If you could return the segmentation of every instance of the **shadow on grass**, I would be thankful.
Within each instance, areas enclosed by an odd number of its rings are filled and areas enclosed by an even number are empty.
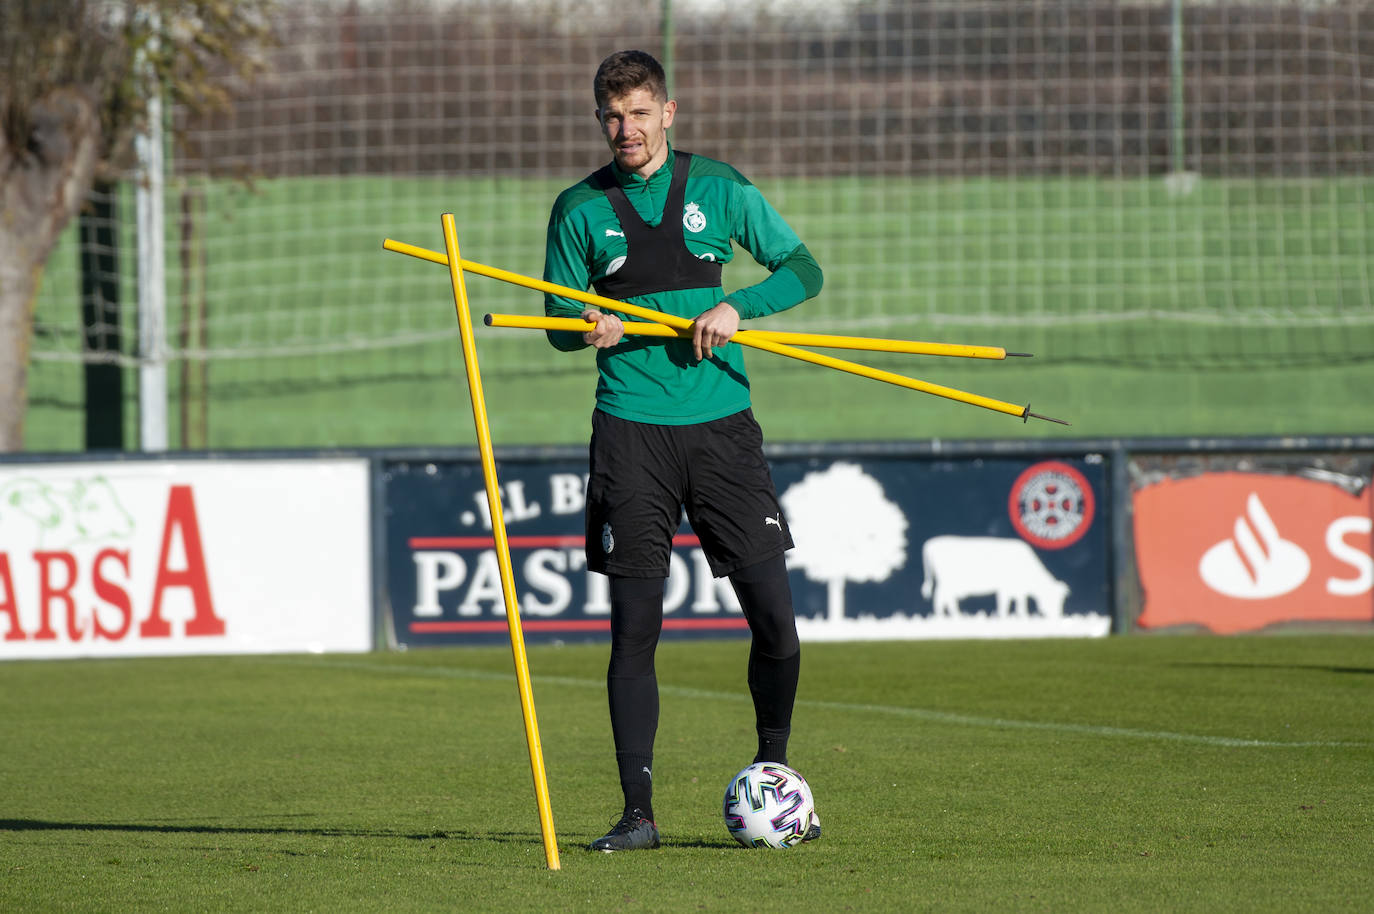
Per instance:
[[[743,849],[739,843],[733,840],[705,840],[701,839],[689,840],[680,840],[666,839],[661,842],[664,847],[677,848],[706,849],[710,850],[721,849]]]
[[[1333,666],[1329,665],[1306,664],[1267,663],[1214,661],[1200,662],[1180,661],[1170,665],[1179,667],[1228,669],[1252,669],[1257,670],[1278,669],[1343,674],[1374,675],[1374,667]]]
[[[400,839],[418,841],[453,840],[457,841],[504,842],[523,844],[541,842],[539,832],[475,832],[459,830],[441,829],[421,833],[340,827],[239,826],[202,824],[63,822],[33,819],[0,819],[0,832],[61,831],[99,831],[162,834],[249,835],[291,835],[321,837],[346,837]]]
[[[542,840],[539,832],[485,832],[445,829],[416,833],[371,829],[339,827],[242,826],[159,822],[143,823],[69,822],[34,819],[0,819],[0,833],[43,832],[108,832],[154,834],[231,835],[262,835],[394,839],[422,842],[447,841],[488,843],[493,842],[521,845],[539,845]],[[739,845],[732,840],[691,839],[677,840],[667,839],[662,843],[667,847],[709,850],[738,849]],[[585,840],[565,840],[572,850],[585,849]]]

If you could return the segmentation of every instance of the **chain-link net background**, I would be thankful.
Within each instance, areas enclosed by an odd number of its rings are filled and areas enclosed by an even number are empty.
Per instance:
[[[885,356],[863,361],[1078,418],[1073,434],[1340,432],[1370,382],[1374,327],[1374,12],[1367,3],[974,2],[552,3],[289,3],[282,8],[269,73],[244,90],[233,114],[202,123],[171,115],[190,141],[169,156],[166,207],[172,446],[246,447],[453,443],[470,439],[452,301],[444,268],[381,251],[387,237],[442,250],[439,214],[455,212],[464,257],[537,277],[552,198],[607,159],[592,115],[591,76],[607,52],[638,46],[669,61],[679,110],[674,145],[731,162],[765,191],[823,265],[826,285],[820,298],[770,320],[769,327],[991,344],[1036,353],[1033,363],[976,365]],[[136,385],[132,189],[123,183],[104,233],[73,226],[49,267],[37,311],[28,442],[35,449],[80,448],[81,359],[122,363],[130,405]],[[749,363],[770,437],[810,438],[1021,434],[1003,418],[759,353]],[[478,330],[497,444],[581,440],[595,380],[590,358],[554,352],[537,332]],[[472,277],[473,311],[540,312],[538,294]],[[101,247],[110,290],[90,298],[104,319],[82,327],[81,239]],[[737,262],[726,271],[727,288],[758,280],[758,267]]]

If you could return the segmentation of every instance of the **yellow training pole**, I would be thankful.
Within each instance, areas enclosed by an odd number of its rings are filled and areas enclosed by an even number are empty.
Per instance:
[[[748,330],[751,338],[760,338],[791,345],[899,353],[1003,360],[1009,355],[1020,355],[998,347],[952,344],[781,331]],[[491,327],[555,330],[585,332],[594,329],[595,325],[577,318],[564,318],[503,314],[487,314],[484,322]],[[625,334],[692,339],[692,333],[687,329],[677,330],[662,324],[625,322]]]
[[[536,329],[581,332],[587,332],[595,328],[596,324],[577,318],[560,318],[541,316],[488,313],[483,320],[487,326],[502,328]],[[672,328],[663,324],[625,321],[623,325],[626,334],[660,337],[691,339],[691,332]]]
[[[751,330],[748,332],[776,342],[792,345],[803,346],[966,358],[1003,360],[1009,356],[1024,356],[1024,353],[1009,353],[1002,347],[901,340],[785,331]]]
[[[1065,421],[1031,413],[1029,408],[896,374],[779,343],[756,335],[757,331],[741,330],[732,337],[732,341],[788,357],[999,412],[1027,420],[1032,417],[1067,425]],[[681,329],[692,328],[691,320],[613,299],[585,292],[471,261],[460,261],[462,270],[619,312]],[[384,249],[443,264],[449,263],[444,254],[386,238]]]
[[[1013,415],[1024,419],[1031,415],[1028,408],[927,382],[890,372],[777,343],[768,338],[754,335],[744,338],[745,333],[738,333],[731,338],[746,345],[868,378]],[[666,332],[649,332],[644,335],[691,337],[689,321],[688,328],[664,326]],[[568,326],[557,326],[549,329],[591,329],[593,324],[575,319],[563,319],[568,321]],[[538,326],[537,318],[518,321],[518,326],[534,328]],[[627,331],[644,333],[642,324],[627,324]],[[488,322],[493,326],[502,326],[493,320]],[[504,326],[517,326],[512,322]]]
[[[526,654],[496,472],[494,457],[474,340],[474,336],[453,215],[445,213],[441,218],[451,279],[486,491],[489,505],[507,618],[547,864],[549,869],[561,869],[556,842]]]

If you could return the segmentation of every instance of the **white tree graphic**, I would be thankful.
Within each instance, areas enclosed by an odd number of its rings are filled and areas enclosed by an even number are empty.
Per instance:
[[[787,559],[789,566],[801,568],[809,580],[827,585],[827,618],[831,621],[843,620],[845,601],[844,589],[846,582],[883,581],[906,563],[908,521],[898,505],[887,499],[880,484],[855,464],[837,461],[826,470],[809,473],[780,497],[796,546]]]

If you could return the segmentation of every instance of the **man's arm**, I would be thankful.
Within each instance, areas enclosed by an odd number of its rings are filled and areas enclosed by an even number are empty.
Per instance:
[[[589,286],[589,269],[587,263],[587,240],[577,226],[571,214],[565,211],[561,198],[554,206],[547,229],[545,265],[543,277],[545,281],[581,290]],[[545,314],[551,317],[581,317],[591,320],[585,313],[588,309],[581,303],[564,297],[545,293]],[[573,331],[548,330],[545,335],[554,347],[563,351],[576,351],[595,344],[587,337],[591,335]]]
[[[723,299],[734,308],[742,321],[783,311],[816,296],[822,288],[823,278],[820,266],[792,229],[752,184],[739,185],[731,235],[760,264],[770,271],[770,276],[756,284],[732,292]]]
[[[742,319],[752,319],[785,310],[816,296],[821,290],[823,279],[821,268],[804,244],[800,244],[773,268],[769,277],[754,285],[737,290],[726,296],[725,301],[735,306]]]
[[[765,316],[794,306],[818,294],[824,280],[819,265],[795,233],[752,184],[744,183],[739,186],[739,203],[734,214],[732,236],[762,265],[769,269],[770,275],[759,283],[731,292],[724,300],[695,319],[693,329],[693,346],[696,359],[709,358],[713,347],[723,345],[738,329],[741,320]]]

